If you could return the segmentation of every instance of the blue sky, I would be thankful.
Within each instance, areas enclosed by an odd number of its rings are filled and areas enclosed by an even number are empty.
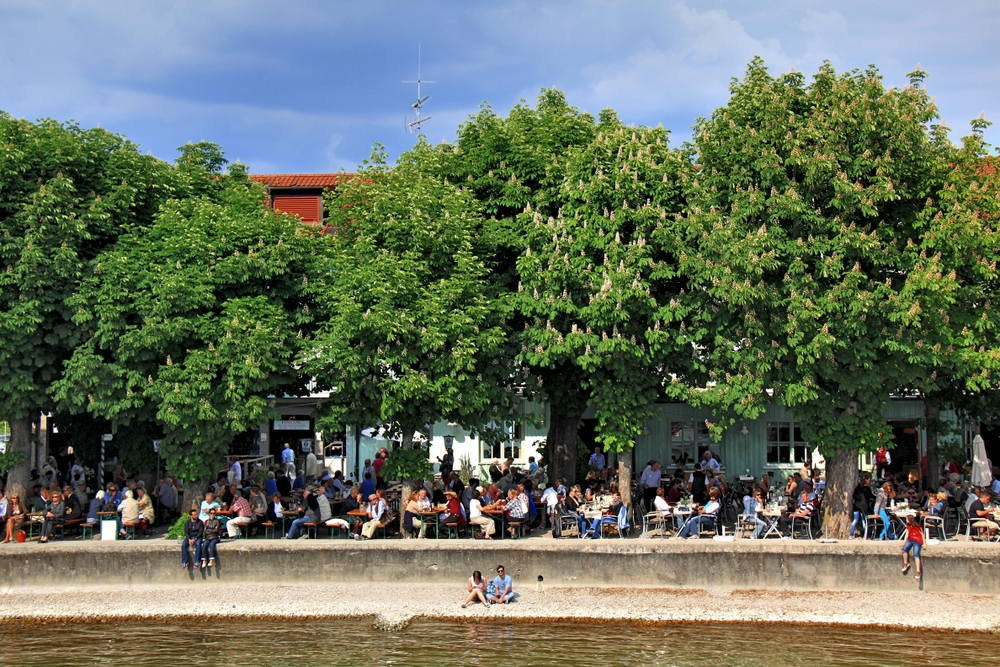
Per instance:
[[[204,139],[222,144],[229,158],[247,162],[254,173],[352,170],[379,141],[394,158],[415,141],[403,128],[415,90],[400,81],[415,78],[418,43],[423,48],[423,77],[435,80],[425,113],[434,117],[424,128],[430,141],[454,138],[455,127],[485,100],[503,114],[521,98],[534,99],[542,86],[564,89],[572,104],[592,112],[611,106],[625,122],[669,127],[676,143],[687,138],[692,123],[726,101],[728,84],[755,54],[763,57],[775,72],[795,68],[810,74],[827,58],[839,71],[877,63],[888,85],[902,85],[918,63],[931,74],[926,82],[955,138],[967,132],[969,120],[984,110],[988,118],[1000,122],[1000,4],[994,0],[938,2],[915,0],[727,2],[707,0],[667,1],[465,2],[236,2],[224,0],[189,2],[61,2],[0,0],[0,109],[17,117],[70,119],[120,132],[161,158],[173,159],[177,145]],[[1000,144],[1000,130],[994,125],[986,134],[991,143]]]

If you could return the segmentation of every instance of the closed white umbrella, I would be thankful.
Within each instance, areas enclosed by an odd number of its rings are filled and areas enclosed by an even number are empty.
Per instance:
[[[990,461],[987,457],[984,440],[978,433],[973,440],[973,455],[972,482],[974,486],[981,487],[986,487],[992,484],[993,478]]]

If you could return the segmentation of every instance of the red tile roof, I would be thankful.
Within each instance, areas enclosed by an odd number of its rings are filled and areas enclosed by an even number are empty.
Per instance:
[[[260,182],[269,187],[295,187],[328,188],[336,187],[342,181],[353,177],[353,174],[337,173],[329,173],[327,174],[260,174],[250,175],[250,179]]]

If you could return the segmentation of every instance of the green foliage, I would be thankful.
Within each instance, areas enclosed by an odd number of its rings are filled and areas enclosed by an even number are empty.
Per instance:
[[[459,462],[460,466],[459,475],[462,482],[467,485],[471,477],[475,476],[476,473],[469,454],[464,454],[459,457]]]
[[[482,224],[478,206],[470,194],[441,177],[443,154],[422,141],[390,171],[378,151],[357,178],[338,188],[337,196],[329,200],[330,219],[339,230],[330,240],[335,269],[332,276],[316,276],[310,291],[328,316],[319,326],[313,356],[306,361],[306,368],[322,387],[336,388],[326,406],[332,420],[340,423],[385,424],[393,435],[409,436],[414,431],[445,417],[474,431],[516,412],[511,373],[512,354],[509,329],[502,316],[497,291],[489,284],[485,267],[473,250],[475,234]]]
[[[837,449],[873,448],[886,425],[881,413],[892,391],[910,382],[905,350],[897,343],[912,334],[898,311],[907,273],[918,266],[907,244],[918,237],[926,200],[938,190],[948,170],[949,149],[940,128],[930,125],[937,115],[932,100],[921,87],[885,90],[876,69],[838,74],[826,63],[809,84],[798,72],[772,77],[759,59],[753,61],[742,81],[733,82],[729,103],[696,126],[694,147],[700,170],[690,183],[685,242],[689,244],[679,268],[695,284],[708,335],[703,357],[711,381],[691,398],[728,416],[754,418],[774,399],[790,408],[802,422],[804,435],[830,456]]]
[[[407,481],[417,479],[427,479],[433,469],[429,461],[427,451],[420,445],[410,449],[398,448],[391,452],[382,469],[382,476],[387,480],[397,481],[402,480]]]
[[[13,451],[11,452],[0,453],[0,477],[6,475],[7,471],[20,465],[26,458],[26,453],[19,451]]]
[[[189,519],[189,513],[184,513],[178,517],[174,524],[170,526],[165,536],[165,539],[172,540],[178,540],[185,535],[184,526]]]
[[[659,397],[680,398],[694,347],[702,332],[693,325],[691,299],[684,294],[685,280],[678,274],[674,219],[684,205],[683,186],[689,166],[681,154],[669,148],[665,129],[628,128],[606,112],[596,138],[586,146],[567,151],[560,197],[561,209],[547,219],[531,206],[519,219],[525,230],[528,248],[517,263],[521,281],[513,304],[528,323],[523,333],[520,360],[532,369],[570,369],[596,409],[599,440],[611,451],[630,450]],[[663,377],[675,374],[670,382]]]
[[[0,224],[0,410],[6,418],[29,418],[54,407],[48,388],[62,373],[63,364],[82,339],[82,332],[74,325],[68,301],[93,258],[112,243],[122,231],[147,226],[160,203],[183,185],[173,176],[169,166],[152,157],[141,155],[135,146],[122,137],[100,129],[83,129],[74,124],[45,120],[33,123],[0,114]]]
[[[68,303],[74,310],[74,322],[88,337],[76,349],[55,389],[63,410],[86,410],[117,425],[156,420],[165,435],[160,452],[168,470],[186,480],[208,478],[216,472],[233,436],[276,415],[266,396],[303,391],[305,380],[296,365],[307,346],[318,311],[307,294],[310,277],[327,272],[326,244],[294,217],[277,214],[264,206],[264,190],[247,179],[244,170],[235,167],[227,176],[213,176],[214,194],[167,202],[149,226],[129,231],[114,248],[99,256]]]

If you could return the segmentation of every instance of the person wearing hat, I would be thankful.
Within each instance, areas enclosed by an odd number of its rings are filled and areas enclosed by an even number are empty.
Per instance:
[[[439,517],[440,524],[444,526],[453,525],[457,525],[464,528],[465,522],[463,515],[463,509],[456,492],[450,489],[444,490],[445,501],[444,505],[446,509]]]
[[[372,539],[377,529],[380,525],[382,517],[387,512],[386,502],[373,492],[368,498],[368,503],[367,515],[369,520],[363,524],[360,536],[356,534],[354,539]]]

